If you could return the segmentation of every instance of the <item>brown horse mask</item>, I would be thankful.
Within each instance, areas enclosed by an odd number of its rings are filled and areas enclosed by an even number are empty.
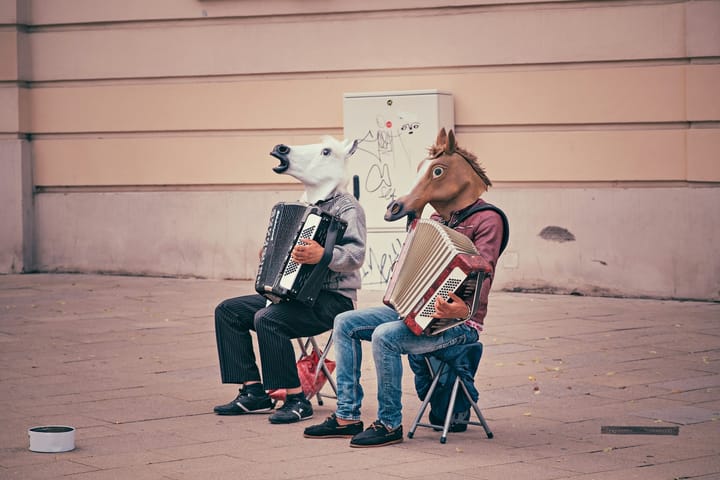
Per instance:
[[[444,220],[449,220],[452,213],[472,204],[492,185],[484,170],[479,164],[475,155],[459,147],[452,129],[447,134],[443,127],[437,137],[435,144],[429,148],[429,156],[419,164],[416,182],[409,193],[398,198],[389,204],[384,217],[386,221],[394,221],[407,216],[411,219],[421,216],[425,205],[429,203]]]

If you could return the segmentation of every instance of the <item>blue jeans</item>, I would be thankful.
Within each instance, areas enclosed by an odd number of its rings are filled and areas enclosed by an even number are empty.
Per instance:
[[[362,356],[361,340],[371,341],[377,379],[378,418],[386,427],[393,429],[402,424],[401,387],[403,370],[401,354],[424,354],[443,349],[450,346],[474,342],[478,341],[478,333],[474,328],[461,324],[434,336],[416,336],[399,318],[397,312],[386,306],[377,306],[364,309],[347,311],[336,316],[333,336],[335,344],[336,370],[336,378],[338,393],[336,417],[347,420],[360,420],[363,391],[360,383]]]

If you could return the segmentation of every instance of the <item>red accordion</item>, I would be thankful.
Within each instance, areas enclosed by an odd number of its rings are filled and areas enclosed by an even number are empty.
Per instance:
[[[447,300],[451,291],[470,304],[471,315],[475,313],[478,303],[483,280],[492,270],[488,262],[479,255],[473,243],[468,237],[433,220],[416,219],[411,224],[405,241],[391,275],[383,300],[385,304],[395,309],[408,327],[417,335],[436,335],[466,320],[456,318],[446,319],[434,318],[436,297],[441,296]]]

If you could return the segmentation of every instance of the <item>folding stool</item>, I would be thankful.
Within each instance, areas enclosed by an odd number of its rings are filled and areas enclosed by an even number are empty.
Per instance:
[[[483,345],[478,342],[468,344],[449,348],[461,348],[462,354],[454,358],[439,358],[440,352],[433,352],[423,356],[432,377],[432,383],[425,397],[408,433],[408,438],[413,438],[415,431],[417,427],[428,427],[438,431],[443,430],[439,441],[445,444],[450,429],[454,406],[459,392],[466,397],[479,422],[472,420],[472,415],[467,421],[456,421],[456,423],[471,425],[482,426],[488,438],[494,437],[477,403],[472,397],[463,380],[474,383],[474,374],[481,358]],[[456,374],[452,389],[447,412],[442,426],[430,423],[422,423],[421,420],[427,408],[442,375],[447,369]],[[476,357],[477,361],[474,365],[471,373],[458,369],[458,360],[466,355],[470,358]],[[436,370],[432,368],[430,357],[437,359],[440,363]]]
[[[333,398],[337,398],[337,388],[331,372],[325,362],[333,342],[333,331],[329,330],[329,336],[324,347],[320,347],[319,343],[315,336],[296,338],[300,351],[297,362],[299,366],[300,360],[315,353],[318,358],[317,367],[314,372],[309,372],[313,375],[312,384],[314,386],[321,372],[324,374],[333,391],[333,394],[324,394],[319,391],[314,395],[317,399],[319,405],[324,405],[323,397]],[[284,388],[267,391],[271,398],[276,401],[286,401],[287,390]],[[301,381],[305,387],[304,378],[308,378],[298,372],[301,377]]]
[[[313,383],[316,381],[321,371],[325,374],[327,381],[334,394],[323,394],[319,391],[316,395],[318,405],[324,405],[323,397],[333,398],[337,398],[337,387],[334,379],[325,362],[333,342],[333,330],[330,330],[329,336],[323,348],[321,348],[315,336],[311,336],[304,339],[300,338],[296,338],[301,351],[300,358],[309,354],[314,351],[319,358],[318,365],[319,368],[315,370]]]

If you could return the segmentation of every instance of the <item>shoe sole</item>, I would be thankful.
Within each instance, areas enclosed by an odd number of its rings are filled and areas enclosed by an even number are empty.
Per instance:
[[[304,438],[318,439],[335,438],[350,438],[354,437],[355,434],[340,434],[318,435],[313,435],[303,434]]]
[[[366,448],[381,447],[404,442],[403,441],[403,438],[387,442],[376,444],[361,445],[359,444],[350,444],[350,447],[357,448]]]
[[[292,419],[288,421],[284,420],[275,420],[271,418],[269,418],[269,422],[273,424],[286,424],[297,423],[305,420],[310,419],[314,416],[312,415],[308,415],[310,416],[295,419],[295,418]]]
[[[225,416],[233,416],[253,414],[265,414],[269,413],[273,411],[273,407],[269,407],[271,408],[249,411],[224,412],[213,411],[215,414]]]

